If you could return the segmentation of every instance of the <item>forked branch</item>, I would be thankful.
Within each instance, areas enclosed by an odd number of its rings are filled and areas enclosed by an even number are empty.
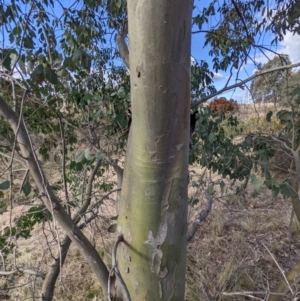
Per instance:
[[[63,208],[54,193],[46,178],[41,166],[37,159],[34,149],[23,118],[18,116],[6,102],[0,96],[0,113],[10,125],[16,136],[17,142],[20,148],[23,158],[27,161],[30,172],[36,184],[40,194],[40,196],[47,209],[52,213],[54,219],[62,228],[83,256],[95,274],[104,291],[105,295],[107,293],[108,271],[106,266],[93,246],[87,238],[73,222],[70,217]],[[17,124],[20,119],[20,125]]]

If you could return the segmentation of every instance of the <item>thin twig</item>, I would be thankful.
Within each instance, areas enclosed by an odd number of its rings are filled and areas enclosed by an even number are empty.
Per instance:
[[[56,234],[57,244],[60,256],[60,268],[61,270],[61,265],[62,259],[60,242],[59,238],[59,234],[57,228],[57,224],[56,219],[54,213],[54,208],[56,205],[51,200],[51,199],[48,188],[48,184],[39,162],[37,156],[35,152],[32,152],[32,155],[36,163],[37,168],[42,180],[42,183],[45,194],[50,204],[51,211],[53,223],[53,227],[55,231]],[[31,137],[30,137],[27,126],[26,125],[24,121],[23,123],[24,129],[28,138],[28,141],[32,150],[34,149]],[[16,132],[16,136],[17,138],[17,134]]]
[[[6,271],[6,269],[5,260],[3,255],[1,251],[0,250],[0,255],[2,260],[3,270]]]
[[[38,277],[42,277],[40,278],[44,279],[45,275],[41,272],[33,270],[34,269],[26,268],[20,268],[17,266],[16,259],[16,246],[13,250],[14,269],[15,270],[8,271],[2,270],[4,271],[0,271],[0,275],[3,276],[8,276],[17,273],[25,273],[35,275]]]
[[[0,271],[0,275],[3,276],[7,276],[18,273],[25,273],[34,275],[43,279],[45,278],[45,274],[41,272],[33,270],[34,269],[24,268],[19,268],[14,270],[8,271]]]
[[[59,123],[61,136],[62,144],[62,149],[63,147],[62,154],[62,173],[64,189],[66,201],[67,207],[66,205],[67,211],[67,212],[71,217],[71,212],[69,204],[69,197],[67,184],[66,177],[66,167],[65,169],[66,163],[66,150],[65,139],[65,135],[61,116],[58,112]]]
[[[24,24],[23,33],[21,38],[19,51],[16,59],[11,69],[11,75],[13,75],[14,70],[21,56],[21,52],[22,54],[24,40],[27,33],[27,28],[30,20],[30,16],[33,10],[35,3],[36,2],[32,1],[30,9],[26,17]]]
[[[11,156],[4,153],[0,151],[0,155],[8,158],[11,160],[14,160],[25,165],[27,165],[26,162],[14,157],[15,156]]]
[[[222,292],[221,294],[225,296],[243,296],[251,298],[254,300],[258,300],[263,301],[266,299],[259,298],[252,295],[257,294],[266,294],[266,292],[254,292],[243,291],[239,292]]]
[[[290,291],[293,296],[294,296],[294,292],[290,285],[290,284],[283,270],[277,261],[274,256],[270,251],[267,246],[263,243],[262,244],[272,258],[275,263],[280,271]]]
[[[10,189],[9,193],[10,207],[10,215],[9,220],[10,230],[9,243],[11,242],[12,230],[12,214],[13,204],[12,195],[13,175],[12,170],[13,166],[13,162],[14,154],[16,150],[17,142],[18,139],[17,138],[19,130],[22,120],[23,110],[23,106],[25,98],[28,92],[28,90],[25,90],[22,97],[21,104],[19,119],[18,121],[17,128],[15,135],[10,163],[9,162],[10,178]]]
[[[29,173],[29,169],[27,169],[24,175],[22,182],[20,186],[19,193],[21,193],[26,180]]]
[[[291,252],[292,236],[292,230],[293,220],[295,213],[294,209],[292,207],[291,218],[290,216],[289,231],[289,261],[291,261]]]

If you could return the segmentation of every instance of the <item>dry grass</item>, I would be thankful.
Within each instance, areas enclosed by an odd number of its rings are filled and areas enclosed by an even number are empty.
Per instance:
[[[188,247],[187,288],[187,300],[253,300],[250,297],[232,294],[238,292],[249,291],[264,300],[267,295],[268,291],[272,291],[283,278],[277,266],[265,247],[269,249],[285,272],[291,270],[299,258],[298,250],[300,246],[299,237],[299,222],[294,220],[291,232],[289,228],[291,213],[291,205],[289,201],[281,198],[273,199],[269,191],[265,191],[257,198],[246,197],[242,210],[239,202],[231,202],[227,205],[216,203],[208,219],[200,228],[192,243]],[[262,292],[256,295],[255,292]]]
[[[288,272],[300,258],[300,226],[295,217],[290,224],[292,210],[290,200],[279,197],[274,199],[269,191],[263,189],[260,195],[254,197],[253,189],[250,185],[245,196],[235,195],[233,190],[229,189],[227,196],[221,196],[220,190],[216,192],[220,198],[214,202],[213,208],[208,218],[202,223],[193,239],[188,245],[186,288],[186,301],[234,300],[232,301],[255,300],[249,293],[241,294],[241,292],[252,292],[252,295],[262,300],[266,298],[268,291],[272,291],[283,278],[274,260],[267,251],[266,247],[274,256],[284,271]],[[104,300],[96,279],[75,248],[71,246],[68,256],[57,284],[54,301],[73,301]],[[17,264],[21,267],[30,267],[46,272],[52,260],[51,253],[56,253],[58,249],[57,241],[53,237],[53,224],[44,224],[36,227],[31,238],[27,240],[19,240],[17,250]],[[42,281],[26,274],[0,278],[0,299],[9,298],[15,301],[33,300],[33,295],[40,296]],[[110,255],[114,235],[106,231],[111,222],[109,218],[114,215],[111,202],[106,201],[101,208],[102,217],[90,225],[84,231],[109,266],[111,260]],[[189,190],[191,196],[200,200],[190,213],[190,220],[206,205],[203,188],[196,185]],[[240,108],[239,113],[241,117],[257,114],[254,106],[245,106]],[[1,215],[1,228],[8,223],[9,215]],[[25,208],[20,206],[15,208],[14,216],[19,215]],[[200,175],[203,171],[198,167],[194,167],[196,174]],[[10,264],[6,266],[8,270],[13,267],[12,261],[10,256]],[[105,174],[106,179],[111,178],[111,174]],[[299,290],[299,286],[294,285],[295,292]],[[293,300],[289,297],[283,300]],[[16,289],[8,290],[11,286]],[[270,108],[263,109],[267,112]]]

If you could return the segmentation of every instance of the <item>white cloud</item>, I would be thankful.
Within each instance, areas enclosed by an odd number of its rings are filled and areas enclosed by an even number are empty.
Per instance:
[[[280,42],[280,46],[282,47],[280,51],[282,53],[289,55],[290,58],[292,63],[296,63],[300,62],[300,35],[295,34],[294,36],[291,32],[287,32],[284,38],[284,41]]]
[[[294,36],[291,32],[287,31],[283,41],[279,43],[278,47],[279,49],[275,51],[281,54],[288,54],[292,63],[296,63],[300,62],[300,35],[296,34]],[[266,51],[265,55],[261,53],[255,55],[254,60],[257,64],[258,63],[266,64],[267,62],[275,57],[275,53],[270,52]]]
[[[264,51],[264,54],[260,52],[259,54],[255,55],[254,60],[256,64],[264,64],[262,65],[266,64],[266,63],[274,58],[276,54],[272,52],[266,51]],[[280,51],[278,51],[278,53],[283,53]],[[253,64],[253,62],[250,63]]]
[[[214,81],[218,81],[228,78],[220,73],[214,73],[213,81],[214,79]]]

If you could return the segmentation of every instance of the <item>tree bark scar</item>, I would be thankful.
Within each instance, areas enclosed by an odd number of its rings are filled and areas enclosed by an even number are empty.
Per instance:
[[[140,78],[141,76],[141,72],[140,68],[141,70],[140,66],[137,66],[136,69],[137,77]]]

